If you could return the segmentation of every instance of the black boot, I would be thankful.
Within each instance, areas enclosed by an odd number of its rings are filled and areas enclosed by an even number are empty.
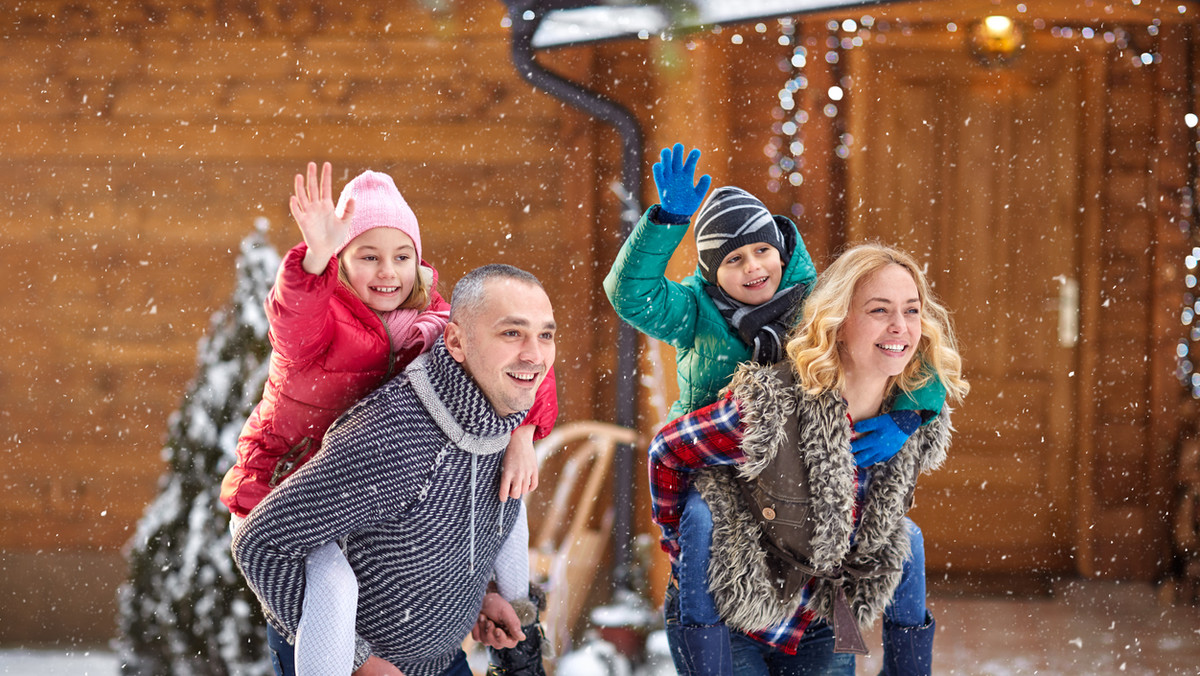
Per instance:
[[[885,616],[883,624],[883,667],[880,676],[929,676],[932,672],[932,649],[936,625],[932,615],[927,612],[925,625],[920,627],[908,627],[892,624]]]
[[[543,664],[543,646],[546,640],[539,620],[540,613],[545,607],[545,597],[540,587],[530,584],[530,603],[513,602],[514,607],[522,624],[521,628],[526,638],[512,648],[504,649],[488,648],[489,660],[487,676],[546,676]]]

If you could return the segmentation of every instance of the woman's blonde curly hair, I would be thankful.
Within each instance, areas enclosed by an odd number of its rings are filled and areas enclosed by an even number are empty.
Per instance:
[[[786,349],[800,384],[811,395],[844,388],[844,375],[837,335],[848,314],[854,293],[864,280],[889,265],[900,265],[911,274],[916,284],[921,304],[920,313],[922,334],[913,358],[902,373],[888,381],[884,398],[894,395],[896,386],[907,393],[917,389],[936,376],[945,388],[948,399],[958,402],[968,393],[969,385],[962,375],[962,365],[948,312],[934,297],[924,274],[913,258],[903,251],[876,243],[867,243],[850,248],[822,273],[811,294],[805,302],[802,320],[791,334]]]

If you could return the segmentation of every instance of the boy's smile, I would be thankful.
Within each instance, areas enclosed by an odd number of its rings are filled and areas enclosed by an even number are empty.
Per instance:
[[[761,242],[746,245],[732,251],[723,259],[716,272],[717,283],[731,298],[748,305],[759,305],[771,299],[779,287],[783,268],[779,252],[774,246]]]

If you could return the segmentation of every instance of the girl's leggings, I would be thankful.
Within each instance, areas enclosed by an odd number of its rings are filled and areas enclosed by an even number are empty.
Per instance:
[[[357,580],[338,543],[329,542],[310,552],[305,559],[305,590],[295,646],[295,664],[297,676],[314,676],[324,674],[347,674],[352,673],[355,653],[355,628],[358,588]]]
[[[355,650],[355,627],[358,587],[356,578],[337,542],[329,542],[310,552],[305,561],[305,592],[295,646],[287,646],[284,638],[268,626],[269,639],[276,676],[299,676],[305,674],[352,673]],[[233,515],[229,524],[234,534],[244,519]],[[294,658],[288,665],[280,662],[289,658]]]

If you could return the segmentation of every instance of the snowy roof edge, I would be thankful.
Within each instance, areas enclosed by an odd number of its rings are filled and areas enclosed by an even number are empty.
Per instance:
[[[877,6],[908,0],[760,0],[751,4],[741,0],[695,0],[695,12],[683,16],[681,21],[672,24],[669,12],[660,4],[624,6],[597,5],[589,7],[554,10],[547,12],[532,38],[531,45],[535,50],[631,38],[645,39],[671,31],[690,31],[713,25],[737,23],[837,9]]]

